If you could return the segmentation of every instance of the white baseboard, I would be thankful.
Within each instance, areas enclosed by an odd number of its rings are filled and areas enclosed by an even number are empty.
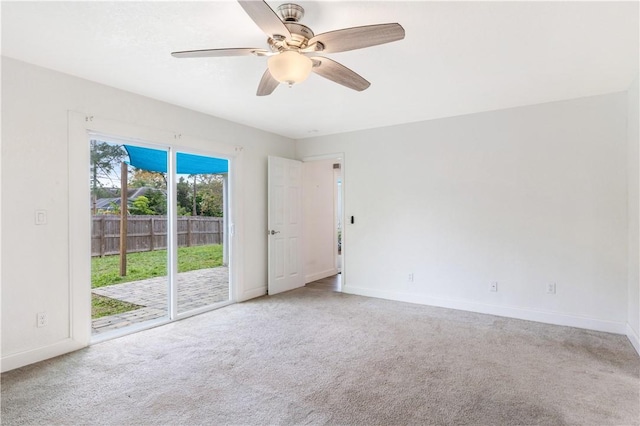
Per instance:
[[[338,274],[338,270],[334,268],[331,269],[312,274],[306,275],[305,278],[305,284],[318,280]]]
[[[263,296],[267,294],[267,287],[265,286],[261,287],[244,291],[237,301],[240,302],[246,301],[255,298]]]
[[[640,355],[640,339],[638,335],[628,323],[626,325],[626,334],[627,338],[628,338],[638,354]]]
[[[499,306],[463,300],[455,300],[436,298],[417,294],[401,293],[357,287],[343,285],[343,292],[346,293],[391,300],[427,305],[473,312],[545,323],[620,334],[626,334],[626,323],[610,321],[546,311],[533,310],[528,308]]]
[[[5,372],[24,366],[38,362],[87,347],[69,338],[48,346],[4,356],[1,360],[1,372]]]

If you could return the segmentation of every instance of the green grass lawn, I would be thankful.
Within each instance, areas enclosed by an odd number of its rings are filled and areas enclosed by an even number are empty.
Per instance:
[[[97,288],[105,286],[160,276],[165,276],[167,272],[167,250],[159,250],[149,252],[131,253],[127,255],[127,274],[123,278],[119,274],[120,255],[116,255],[92,258],[91,272],[92,276],[92,288]],[[205,245],[207,246],[183,247],[178,248],[178,272],[184,272],[201,269],[222,266],[222,245]]]
[[[96,288],[110,285],[139,280],[160,276],[165,276],[167,272],[167,250],[162,250],[149,252],[131,253],[127,255],[127,275],[122,278],[119,274],[119,265],[120,259],[119,255],[92,258],[92,288]],[[222,245],[205,245],[207,246],[183,247],[178,248],[178,272],[184,272],[195,270],[222,266]],[[127,312],[139,308],[141,306],[106,297],[92,294],[92,319]]]
[[[141,308],[141,306],[100,295],[92,294],[92,319],[96,319],[105,316],[115,315],[137,309]]]

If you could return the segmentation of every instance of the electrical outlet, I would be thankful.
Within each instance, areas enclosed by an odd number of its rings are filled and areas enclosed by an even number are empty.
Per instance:
[[[412,273],[411,272],[408,276],[408,281],[410,282],[414,282],[414,274]]]
[[[40,312],[38,313],[37,314],[37,327],[43,327],[47,326],[48,322],[47,312]]]
[[[497,292],[498,290],[498,283],[496,282],[491,282],[489,287],[489,291],[492,292]]]
[[[556,292],[556,283],[554,282],[552,283],[548,283],[547,286],[546,293],[549,294],[555,294]]]

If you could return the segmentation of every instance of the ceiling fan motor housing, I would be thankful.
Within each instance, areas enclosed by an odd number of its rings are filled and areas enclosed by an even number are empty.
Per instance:
[[[304,14],[304,9],[300,6],[296,4],[290,3],[286,3],[279,6],[277,10],[280,15],[285,23],[290,22],[297,22],[303,18]]]
[[[277,10],[281,17],[284,24],[290,32],[291,36],[288,40],[281,36],[275,36],[267,41],[274,52],[284,51],[294,49],[303,49],[307,47],[309,39],[314,37],[313,31],[305,25],[298,22],[304,15],[304,9],[299,5],[291,3],[286,3],[279,6]]]
[[[283,37],[279,37],[269,38],[268,43],[273,51],[275,52],[293,49],[303,49],[307,47],[309,39],[314,37],[313,31],[308,27],[302,24],[295,22],[284,22],[284,24],[290,32],[291,36],[288,40]]]

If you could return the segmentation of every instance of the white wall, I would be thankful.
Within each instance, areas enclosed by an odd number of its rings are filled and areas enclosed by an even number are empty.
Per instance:
[[[640,353],[640,259],[639,245],[640,241],[639,223],[640,215],[640,179],[639,166],[640,162],[639,109],[639,87],[638,76],[628,90],[627,103],[628,115],[627,126],[628,148],[628,216],[628,305],[627,335],[636,349]]]
[[[88,232],[69,224],[70,210],[69,171],[89,165],[68,164],[74,153],[87,147],[68,145],[68,110],[82,112],[98,118],[116,121],[151,129],[165,130],[191,136],[190,141],[201,140],[201,144],[177,142],[175,144],[205,152],[211,149],[208,143],[243,147],[242,158],[242,199],[244,206],[243,220],[236,224],[245,240],[240,241],[242,262],[238,275],[242,277],[238,299],[245,299],[266,293],[267,272],[266,221],[267,192],[266,179],[267,155],[274,155],[291,158],[294,153],[294,141],[285,138],[119,90],[3,57],[2,62],[2,349],[3,370],[69,350],[70,328],[70,265],[69,250],[73,242],[89,240]],[[35,209],[47,209],[48,225],[34,226]],[[42,328],[35,328],[35,314],[42,311],[48,312],[49,326]],[[77,346],[87,342],[75,342]]]
[[[334,177],[333,165],[338,160],[330,159],[303,162],[303,193],[304,265],[305,283],[307,283],[333,275],[337,274],[336,259],[337,245],[335,215],[336,217],[335,195],[337,184]]]
[[[342,289],[346,292],[622,333],[627,321],[627,182],[626,92],[308,139],[296,141],[297,158],[344,151],[345,170],[345,217],[355,216],[355,224],[345,224],[346,270]],[[547,283],[557,282],[556,295],[546,294]],[[489,292],[489,282],[498,281],[498,293]],[[416,281],[409,283],[408,274],[413,273]]]
[[[627,202],[627,153],[638,152],[637,81],[629,92],[594,97],[304,140],[297,143],[297,158],[345,152],[345,216],[355,215],[355,224],[345,224],[345,241],[349,256],[344,291],[611,331],[638,335],[640,298],[637,283],[637,215],[627,223],[627,216],[636,208],[637,191],[629,182],[629,206]],[[71,336],[69,244],[90,237],[69,224],[69,159],[78,146],[68,146],[67,111],[78,111],[109,120],[190,135],[197,139],[243,147],[243,184],[244,220],[238,224],[243,230],[241,300],[266,292],[266,156],[293,157],[294,149],[292,140],[7,58],[2,58],[2,227],[2,360],[11,359],[11,366],[64,352],[70,347],[60,344]],[[35,227],[32,212],[43,208],[48,210],[48,225]],[[48,311],[49,327],[35,328],[35,312]],[[629,162],[630,180],[637,186],[637,161]],[[546,283],[557,282],[557,295],[545,295]],[[486,290],[490,281],[499,281],[498,293]],[[184,146],[206,152],[207,144]],[[415,283],[407,282],[408,273],[414,273]],[[626,109],[630,111],[629,128],[626,123]]]

